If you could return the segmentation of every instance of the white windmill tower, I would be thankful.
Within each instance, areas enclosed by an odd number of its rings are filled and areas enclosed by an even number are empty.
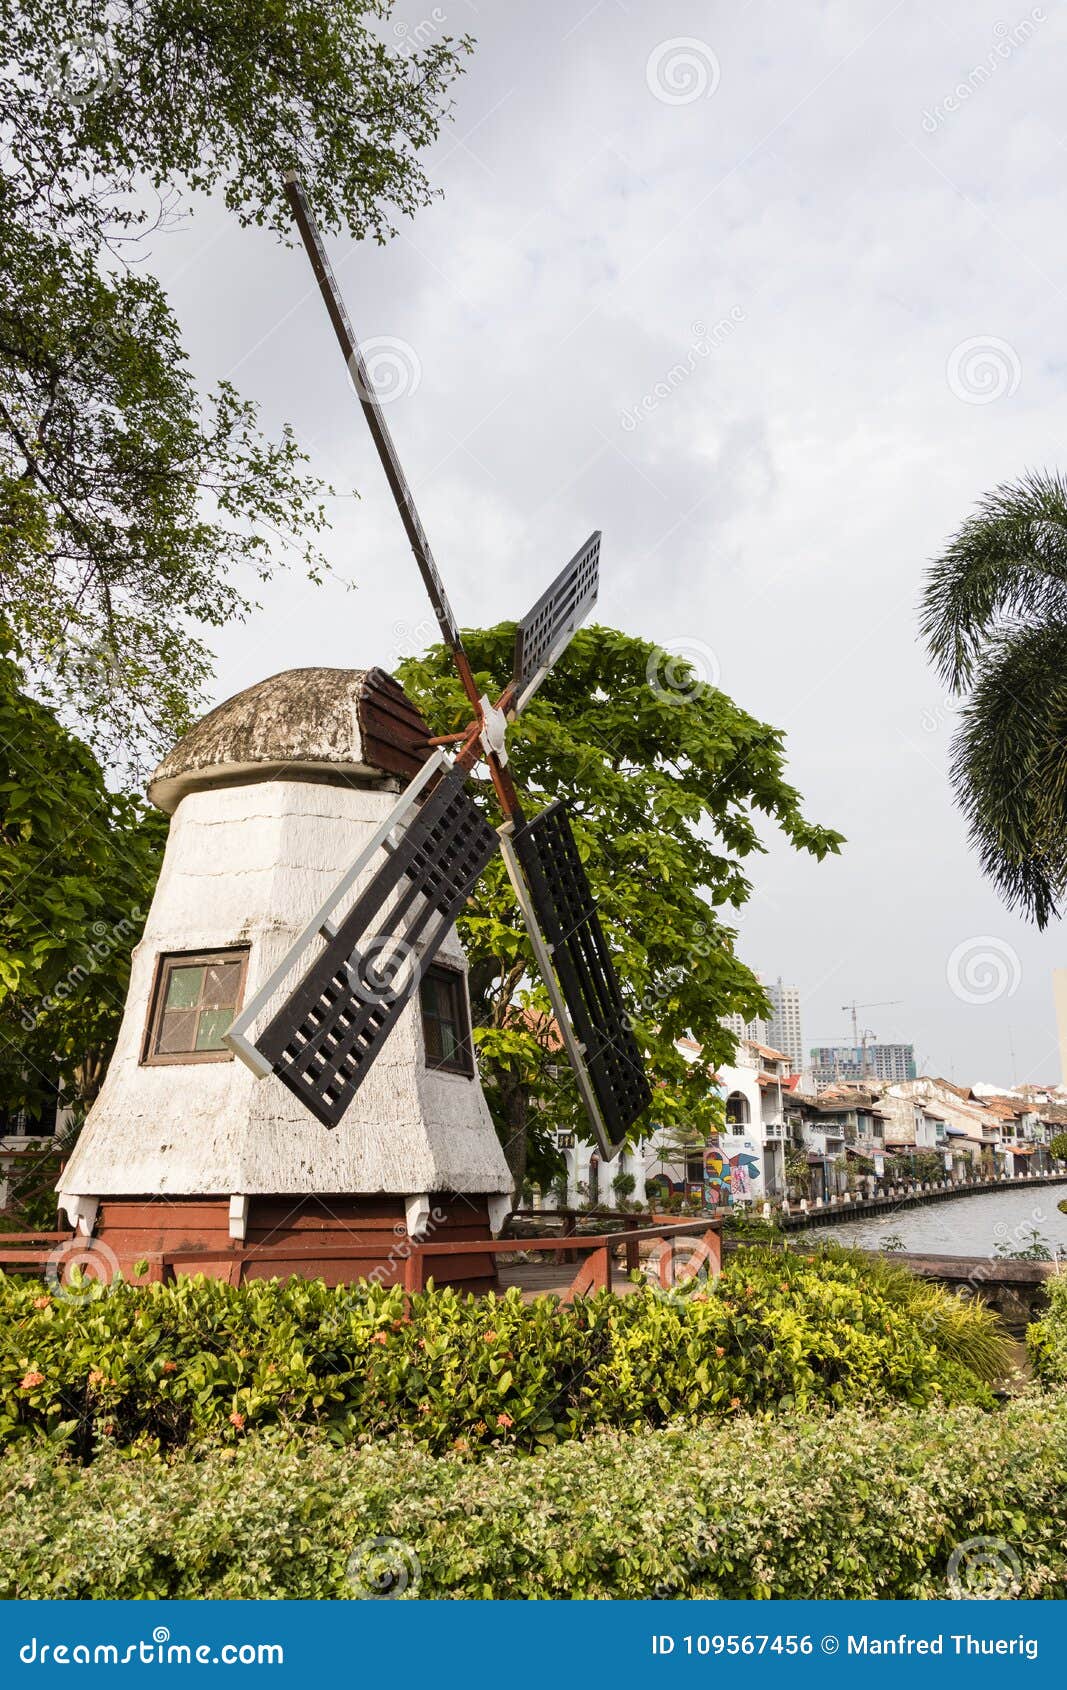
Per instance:
[[[324,1125],[281,1083],[261,1084],[223,1041],[236,1012],[254,999],[305,930],[319,932],[367,878],[349,868],[393,828],[400,782],[413,776],[417,793],[432,775],[427,725],[385,673],[317,668],[278,674],[221,704],[180,741],[152,776],[148,796],[172,818],[162,872],[133,965],[122,1027],[104,1085],[60,1182],[62,1206],[82,1231],[94,1230],[124,1267],[157,1251],[300,1242],[313,1268],[315,1247],[355,1236],[382,1242],[382,1260],[395,1278],[397,1236],[425,1232],[430,1216],[438,1240],[487,1235],[510,1208],[510,1175],[479,1084],[471,1046],[465,958],[450,922],[431,967],[420,971],[413,953],[392,973],[384,966],[366,988],[383,1011],[405,998],[383,1058],[336,1131]],[[463,1258],[458,1278],[478,1265]]]

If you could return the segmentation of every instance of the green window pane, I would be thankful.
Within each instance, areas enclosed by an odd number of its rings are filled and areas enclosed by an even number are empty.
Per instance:
[[[199,1003],[205,970],[202,965],[173,968],[170,973],[165,1006],[167,1010],[189,1008]]]
[[[201,1013],[196,1034],[195,1049],[200,1050],[218,1050],[227,1048],[224,1043],[223,1036],[234,1018],[232,1007],[217,1009],[207,1009]]]
[[[185,1053],[193,1049],[193,1041],[196,1035],[196,1027],[197,1015],[195,1009],[166,1010],[162,1017],[157,1048],[158,1053],[164,1055]]]

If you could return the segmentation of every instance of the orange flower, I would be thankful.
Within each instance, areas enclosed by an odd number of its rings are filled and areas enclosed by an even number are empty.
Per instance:
[[[497,1415],[497,1425],[507,1429],[513,1426],[514,1422],[512,1417],[505,1412],[503,1412]]]
[[[372,1335],[371,1342],[384,1345],[388,1342],[387,1334],[383,1331],[378,1331]]]
[[[167,1360],[162,1365],[162,1371],[165,1373],[174,1373],[177,1369],[177,1363],[172,1360]]]
[[[490,1343],[495,1341],[498,1335],[495,1330],[487,1330],[483,1336],[483,1342]]]
[[[730,1408],[733,1410],[739,1409],[742,1400],[738,1397],[733,1397],[730,1401]]]
[[[245,1416],[237,1411],[233,1411],[229,1417],[229,1421],[236,1429],[240,1430],[244,1428],[245,1424]]]
[[[44,1381],[44,1375],[38,1371],[34,1370],[30,1370],[23,1377],[21,1381],[22,1388],[27,1389],[31,1389],[43,1383]]]
[[[724,1357],[725,1353],[724,1347],[720,1346],[715,1346],[715,1355],[720,1359]]]
[[[51,1303],[50,1296],[43,1295],[36,1298],[33,1305],[35,1309],[42,1310],[49,1307]]]
[[[462,1437],[458,1437],[454,1442],[452,1447],[458,1451],[465,1451],[469,1448],[469,1444],[468,1440]]]
[[[92,1369],[88,1376],[88,1382],[90,1386],[95,1386],[104,1382],[106,1376],[104,1372],[98,1369]]]
[[[108,1421],[102,1425],[102,1433],[106,1436],[113,1436],[116,1431],[116,1423],[112,1421]]]
[[[485,1433],[488,1428],[486,1422],[483,1420],[478,1420],[474,1425],[474,1431],[480,1435]]]

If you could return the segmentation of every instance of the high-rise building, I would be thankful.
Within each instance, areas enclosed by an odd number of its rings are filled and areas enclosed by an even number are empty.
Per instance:
[[[767,1044],[779,1050],[788,1058],[791,1072],[799,1073],[804,1067],[804,1050],[802,1033],[799,988],[793,985],[785,985],[779,975],[778,980],[765,988],[773,1007],[773,1014],[767,1024]]]
[[[768,1023],[761,1018],[746,1022],[738,1012],[722,1017],[722,1024],[739,1039],[746,1039],[766,1045],[773,1043],[769,1038]]]
[[[868,1043],[865,1054],[861,1046],[814,1047],[810,1053],[810,1061],[816,1084],[821,1087],[842,1080],[854,1081],[871,1078],[892,1082],[915,1079],[917,1075],[913,1045]]]

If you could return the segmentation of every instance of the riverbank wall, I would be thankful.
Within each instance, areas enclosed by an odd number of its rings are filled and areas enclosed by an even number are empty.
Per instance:
[[[1067,1171],[1050,1174],[934,1182],[909,1182],[874,1197],[861,1197],[847,1194],[824,1201],[820,1200],[785,1205],[773,1210],[769,1218],[781,1229],[787,1231],[838,1224],[868,1216],[892,1214],[910,1208],[981,1194],[1060,1185],[1067,1191]]]

